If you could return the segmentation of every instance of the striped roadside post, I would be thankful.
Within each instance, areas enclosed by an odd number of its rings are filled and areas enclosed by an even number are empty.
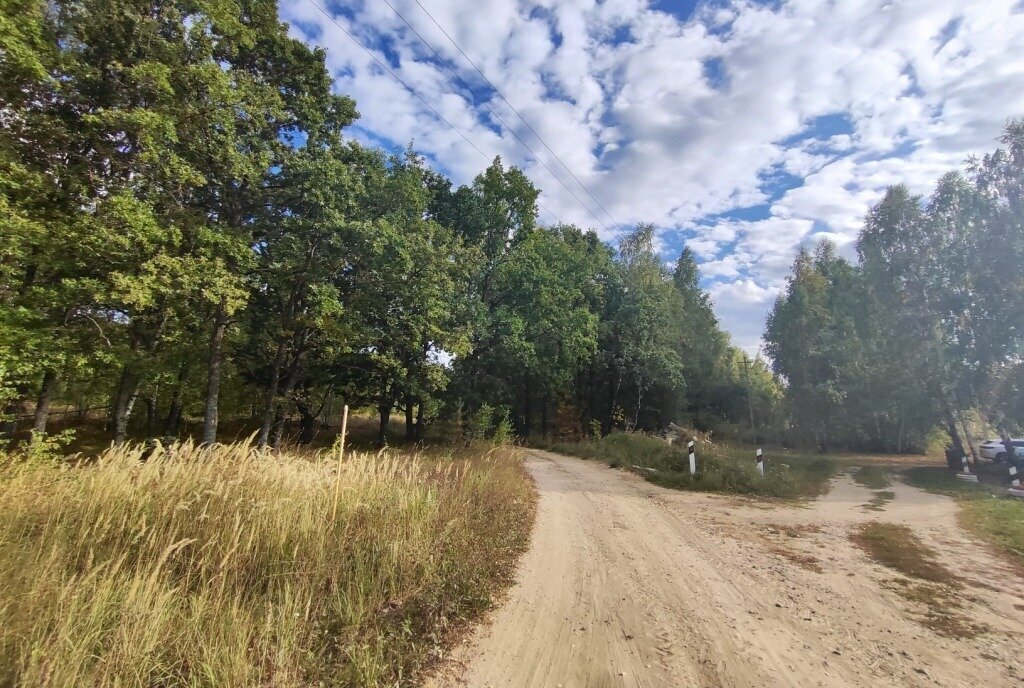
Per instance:
[[[689,467],[691,475],[695,475],[696,471],[695,442],[692,440],[688,442],[689,460]]]
[[[757,467],[760,474],[763,478],[764,472],[764,459],[762,450],[759,446],[756,451],[756,455]]]
[[[957,474],[957,478],[963,480],[971,482],[978,482],[978,476],[971,474],[969,467],[969,462],[966,454],[962,456],[962,471]]]

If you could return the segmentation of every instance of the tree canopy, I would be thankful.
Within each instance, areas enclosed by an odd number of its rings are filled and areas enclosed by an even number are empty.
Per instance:
[[[45,433],[52,415],[105,408],[111,438],[176,435],[190,427],[205,442],[216,440],[222,419],[239,421],[265,445],[278,445],[286,435],[308,442],[340,401],[375,410],[385,442],[392,412],[404,412],[407,439],[419,439],[431,421],[486,414],[485,425],[509,421],[519,433],[664,428],[672,421],[753,423],[750,379],[715,318],[688,250],[670,270],[654,248],[652,226],[639,225],[614,248],[589,231],[572,226],[543,226],[536,215],[539,191],[522,171],[496,159],[469,184],[457,186],[412,150],[384,152],[358,145],[343,132],[358,116],[352,99],[334,93],[322,52],[290,37],[273,0],[81,0],[74,2],[3,0],[0,22],[0,216],[0,405],[9,431],[27,414],[36,433]],[[769,393],[755,396],[758,405],[774,404]]]
[[[1024,215],[1024,120],[1008,123],[998,151],[970,161],[965,172],[949,172],[939,180],[931,197],[923,200],[901,185],[892,186],[868,214],[857,243],[858,266],[839,256],[828,242],[798,254],[786,289],[771,313],[765,336],[775,369],[787,382],[788,417],[793,429],[823,446],[838,445],[897,450],[921,448],[933,427],[945,428],[955,460],[967,450],[977,453],[966,414],[977,413],[989,424],[1006,429],[1021,424],[1019,391],[1024,370],[1024,339],[1021,335],[1024,297]]]

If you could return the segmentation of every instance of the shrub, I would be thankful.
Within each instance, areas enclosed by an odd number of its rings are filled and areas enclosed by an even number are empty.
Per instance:
[[[555,444],[552,450],[585,458],[603,460],[615,467],[654,469],[640,471],[648,480],[673,488],[782,497],[813,496],[824,488],[833,471],[832,462],[825,458],[768,452],[764,477],[758,473],[755,460],[755,448],[697,442],[697,475],[689,475],[688,451],[684,445],[672,445],[660,438],[644,434],[619,432],[611,434],[597,441]]]
[[[468,440],[484,440],[490,435],[494,414],[494,408],[488,404],[483,403],[477,410],[471,413],[465,424],[465,435]]]
[[[513,438],[514,432],[508,411],[507,410],[503,413],[501,421],[497,425],[492,436],[492,443],[496,446],[503,446],[511,443]]]

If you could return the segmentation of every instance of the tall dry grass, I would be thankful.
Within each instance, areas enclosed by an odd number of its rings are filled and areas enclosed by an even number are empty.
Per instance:
[[[534,491],[520,464],[508,451],[470,452],[462,458],[429,458],[357,453],[344,459],[337,516],[331,520],[337,462],[332,454],[306,457],[260,453],[246,443],[208,448],[184,444],[160,451],[141,462],[141,448],[110,449],[95,462],[78,466],[8,459],[0,469],[0,686],[404,686],[442,653],[463,621],[486,608],[527,541]]]

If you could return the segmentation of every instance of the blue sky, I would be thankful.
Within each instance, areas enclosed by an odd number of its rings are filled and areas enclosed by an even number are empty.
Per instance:
[[[1006,118],[1024,114],[1024,7],[1016,0],[965,3],[960,0],[716,0],[709,2],[669,0],[282,0],[282,15],[299,38],[325,47],[338,91],[354,96],[362,116],[351,133],[366,142],[391,148],[410,142],[457,182],[468,182],[495,154],[523,168],[542,190],[542,221],[563,220],[596,230],[610,242],[636,222],[654,222],[666,261],[688,244],[700,258],[702,275],[720,319],[738,345],[756,351],[765,315],[782,287],[796,249],[827,236],[852,258],[855,237],[867,210],[889,184],[900,182],[926,194],[937,177],[972,154],[990,150]],[[319,4],[477,146],[482,155],[390,76],[312,3]],[[505,103],[478,74],[466,54],[509,100]],[[428,45],[397,16],[399,11]],[[437,24],[455,39],[464,56]]]

